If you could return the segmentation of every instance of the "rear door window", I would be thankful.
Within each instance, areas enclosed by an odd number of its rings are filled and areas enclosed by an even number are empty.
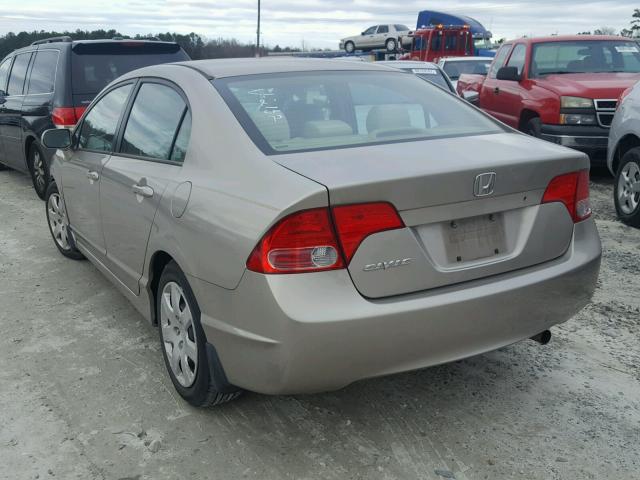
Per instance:
[[[22,95],[27,71],[29,63],[31,57],[31,53],[22,54],[16,55],[11,72],[7,89],[8,95]]]
[[[9,58],[0,64],[0,91],[6,92],[7,82],[11,65],[12,58]]]
[[[133,84],[127,84],[112,90],[102,97],[92,108],[86,116],[80,130],[79,141],[78,145],[80,149],[102,152],[111,152],[113,148],[113,143],[117,127],[125,105]]]
[[[109,83],[120,76],[133,70],[151,65],[189,60],[188,56],[178,45],[147,42],[132,42],[81,43],[74,47],[72,57],[72,87],[74,95],[94,95],[98,93]]]
[[[143,83],[138,92],[125,128],[120,152],[125,154],[169,161],[179,125],[186,111],[186,104],[181,95],[175,90],[167,85],[154,83]],[[175,154],[179,160],[179,154]]]
[[[171,153],[170,160],[181,164],[184,162],[190,137],[191,129],[191,115],[189,111],[187,111],[183,119]]]
[[[36,52],[30,76],[27,94],[43,94],[53,92],[57,68],[58,54],[57,50],[44,50]]]
[[[377,33],[380,34],[384,34],[389,32],[389,27],[386,25],[382,25],[378,27],[378,29]]]

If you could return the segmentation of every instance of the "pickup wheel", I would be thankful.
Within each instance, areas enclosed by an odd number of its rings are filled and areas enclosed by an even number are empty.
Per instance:
[[[397,42],[395,39],[391,38],[386,41],[385,45],[387,52],[393,53],[394,52],[397,50]]]
[[[614,204],[619,218],[623,223],[636,228],[640,228],[640,147],[636,147],[627,152],[623,157],[620,165],[616,174],[614,189]]]
[[[534,117],[527,122],[524,129],[524,133],[537,138],[541,138],[541,128],[542,124],[540,118]]]
[[[355,52],[355,46],[354,42],[350,41],[347,41],[344,46],[345,51],[350,54]]]

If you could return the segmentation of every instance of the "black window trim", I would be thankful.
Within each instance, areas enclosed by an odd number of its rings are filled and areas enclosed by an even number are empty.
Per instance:
[[[104,97],[113,91],[123,86],[131,84],[133,87],[129,93],[126,101],[125,102],[125,111],[130,101],[132,94],[135,90],[138,80],[137,78],[133,78],[117,83],[105,90],[93,100],[83,115],[82,121],[76,125],[72,133],[73,143],[73,147],[75,151],[112,155],[114,152],[114,144],[116,144],[122,121],[124,114],[121,114],[118,120],[114,134],[114,140],[112,143],[112,148],[109,150],[99,150],[83,148],[79,148],[79,136],[87,116]]]
[[[517,48],[522,46],[524,49],[524,60],[521,69],[520,75],[524,78],[525,70],[529,62],[527,62],[527,56],[529,49],[527,43],[521,42],[517,43],[514,43],[513,47],[510,52],[506,61],[503,65],[506,66],[513,66],[510,63]]]
[[[55,93],[55,89],[56,85],[58,70],[60,62],[60,50],[52,48],[42,48],[34,51],[35,55],[32,54],[32,56],[25,81],[25,86],[23,86],[23,96],[27,96],[31,97],[41,95],[51,95]],[[31,81],[31,76],[35,63],[35,61],[39,52],[55,52],[57,55],[56,63],[56,67],[53,78],[53,84],[51,92],[46,92],[30,94],[29,89]]]
[[[10,76],[11,71],[13,67],[13,62],[15,58],[15,54],[14,56],[7,56],[1,63],[0,61],[0,65],[7,61],[9,62],[9,67],[6,79],[6,82],[4,86],[0,85],[0,89],[3,93],[4,91],[5,96],[8,96],[8,93],[6,89],[8,87],[8,83]]]
[[[187,111],[192,111],[188,99],[180,87],[175,83],[165,79],[157,77],[139,77],[137,82],[127,103],[117,129],[114,139],[114,147],[111,154],[120,157],[172,165],[182,167],[185,162],[170,160],[177,136],[180,130]],[[171,143],[169,159],[162,159],[140,155],[137,155],[121,152],[122,141],[124,133],[133,105],[141,87],[146,83],[153,83],[167,86],[177,92],[185,102],[185,108],[182,113]]]

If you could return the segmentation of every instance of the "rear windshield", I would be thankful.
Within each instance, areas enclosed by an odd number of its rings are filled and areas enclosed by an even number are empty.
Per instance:
[[[533,77],[551,74],[589,73],[621,72],[632,73],[640,73],[640,46],[636,41],[614,40],[591,40],[587,41],[567,41],[534,44],[531,66],[531,76]]]
[[[189,60],[189,56],[176,44],[159,44],[136,42],[123,42],[121,43],[89,43],[75,45],[72,52],[72,89],[74,94],[97,94],[109,83],[120,76],[133,70],[147,66],[158,64]]]
[[[436,138],[504,132],[498,124],[450,94],[430,83],[403,72],[336,71],[256,75],[213,80],[214,84],[251,138],[264,153],[271,154],[330,149]]]
[[[461,74],[477,74],[486,76],[493,59],[491,57],[486,60],[476,60],[454,61],[445,61],[443,68],[451,80],[458,80]]]
[[[410,72],[421,78],[434,84],[448,91],[451,91],[450,87],[447,81],[443,75],[440,70],[434,67],[418,67],[416,68],[403,68],[403,70]]]

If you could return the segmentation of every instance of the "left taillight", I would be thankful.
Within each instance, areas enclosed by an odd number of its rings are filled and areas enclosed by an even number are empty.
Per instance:
[[[340,269],[348,265],[360,244],[368,236],[382,231],[405,227],[394,207],[388,203],[371,203],[340,206],[332,208],[320,208],[302,211],[290,215],[281,220],[266,233],[251,253],[247,261],[247,268],[255,272],[271,274],[300,273]]]
[[[560,202],[564,204],[575,223],[582,221],[590,217],[592,212],[589,196],[589,170],[583,170],[581,171],[568,173],[553,178],[547,187],[543,196],[542,203]]]
[[[52,114],[52,121],[57,127],[66,128],[72,128],[77,122],[79,120],[86,109],[86,107],[83,106],[79,107],[57,107],[53,109]]]

